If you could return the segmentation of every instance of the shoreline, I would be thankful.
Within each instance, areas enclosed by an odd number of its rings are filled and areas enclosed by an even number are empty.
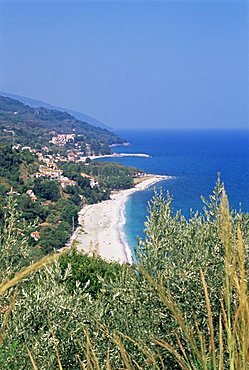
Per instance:
[[[85,162],[87,158],[94,160],[104,158],[114,158],[131,157],[137,157],[148,158],[152,157],[148,154],[140,153],[117,153],[115,152],[111,154],[101,155],[88,156],[80,157],[80,160],[78,161]]]
[[[164,176],[147,174],[140,183],[129,189],[114,191],[111,194],[111,199],[91,205],[87,205],[82,208],[78,214],[79,216],[79,225],[71,237],[70,246],[75,243],[78,251],[84,251],[91,255],[96,254],[106,260],[132,264],[132,254],[129,246],[126,242],[124,236],[123,227],[125,223],[125,217],[124,213],[125,205],[130,195],[138,191],[143,191],[156,183],[167,179],[171,179],[173,176]]]

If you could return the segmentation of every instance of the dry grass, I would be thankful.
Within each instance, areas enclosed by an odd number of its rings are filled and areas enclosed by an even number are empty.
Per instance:
[[[67,250],[66,250],[59,254],[55,254],[47,256],[46,256],[40,260],[30,265],[19,272],[11,279],[7,280],[8,281],[4,280],[0,285],[0,296],[6,293],[7,290],[12,287],[16,285],[24,279],[28,277],[32,274],[36,272],[44,267],[49,265],[50,264],[55,262],[63,253],[67,253],[69,251]]]

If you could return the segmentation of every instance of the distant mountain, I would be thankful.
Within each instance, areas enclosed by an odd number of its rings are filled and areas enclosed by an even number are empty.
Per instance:
[[[39,145],[49,145],[52,136],[58,134],[65,134],[74,133],[76,136],[76,141],[83,145],[90,144],[92,148],[95,148],[94,153],[109,152],[109,145],[125,143],[125,142],[112,132],[102,128],[91,125],[86,122],[82,122],[66,112],[62,112],[58,110],[53,110],[43,107],[33,108],[17,100],[4,96],[0,96],[0,142],[9,142],[14,141],[21,144],[36,147]]]
[[[26,97],[21,96],[4,92],[0,92],[0,95],[3,96],[11,98],[19,101],[32,107],[44,107],[52,110],[56,110],[69,113],[69,114],[73,116],[79,120],[87,123],[94,126],[107,129],[112,131],[112,128],[92,117],[80,112],[76,112],[72,110],[65,108],[58,107],[45,102]]]

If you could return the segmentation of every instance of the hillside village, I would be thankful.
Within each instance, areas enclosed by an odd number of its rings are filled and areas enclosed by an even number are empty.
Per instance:
[[[46,178],[58,181],[64,190],[68,186],[75,186],[77,182],[67,177],[68,176],[63,175],[63,171],[58,167],[58,162],[66,162],[64,163],[72,162],[77,163],[81,162],[85,160],[87,156],[95,155],[94,151],[91,150],[91,145],[86,143],[86,149],[84,152],[78,149],[79,144],[75,144],[75,149],[67,149],[65,157],[61,154],[49,154],[50,152],[49,148],[45,146],[40,150],[26,146],[22,146],[21,144],[16,144],[18,145],[13,145],[12,149],[23,150],[21,151],[27,150],[31,153],[35,154],[40,162],[44,162],[41,165],[40,163],[38,171],[33,174],[33,177],[38,178]],[[76,135],[74,134],[57,134],[53,131],[54,137],[53,135],[50,141],[51,143],[57,146],[65,146],[69,142],[73,142]],[[98,185],[98,181],[96,181],[94,177],[84,173],[81,173],[81,176],[89,179],[91,188]],[[28,193],[34,201],[35,196]]]
[[[92,161],[89,157],[93,157],[94,153],[89,142],[85,146],[84,152],[75,141],[77,134],[58,134],[54,131],[50,140],[50,146],[43,146],[39,148],[20,144],[8,145],[0,145],[0,198],[4,205],[0,213],[0,225],[3,221],[4,211],[9,197],[14,197],[15,201],[25,220],[37,224],[30,231],[29,236],[32,240],[31,244],[43,254],[47,254],[53,250],[63,247],[68,241],[72,232],[77,225],[79,211],[84,204],[97,203],[109,199],[112,190],[125,189],[134,186],[135,178],[143,175],[143,171],[130,167],[126,167],[117,163],[99,162]]]
[[[124,144],[125,141],[112,132],[79,120],[66,112],[46,108],[42,107],[34,108],[24,104],[17,100],[2,96],[0,96],[0,143],[26,146],[34,148],[41,148],[47,146],[50,150],[55,144],[58,153],[63,152],[64,145],[69,149],[73,148],[83,152],[87,156],[91,155],[107,154],[111,153],[110,145],[115,144]]]

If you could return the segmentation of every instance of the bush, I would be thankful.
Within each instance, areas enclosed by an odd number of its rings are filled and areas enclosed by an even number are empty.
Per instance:
[[[74,247],[70,254],[64,255],[60,260],[60,266],[64,274],[69,264],[70,266],[71,273],[64,281],[66,285],[70,292],[74,292],[77,286],[85,287],[85,292],[89,293],[91,296],[96,297],[100,293],[104,283],[111,283],[119,279],[119,275],[123,269],[118,263],[114,262],[109,263],[97,256],[90,258],[86,254],[78,253]]]
[[[60,198],[60,191],[58,183],[56,181],[45,179],[37,179],[35,180],[34,189],[34,193],[38,196],[47,200],[56,201]]]

